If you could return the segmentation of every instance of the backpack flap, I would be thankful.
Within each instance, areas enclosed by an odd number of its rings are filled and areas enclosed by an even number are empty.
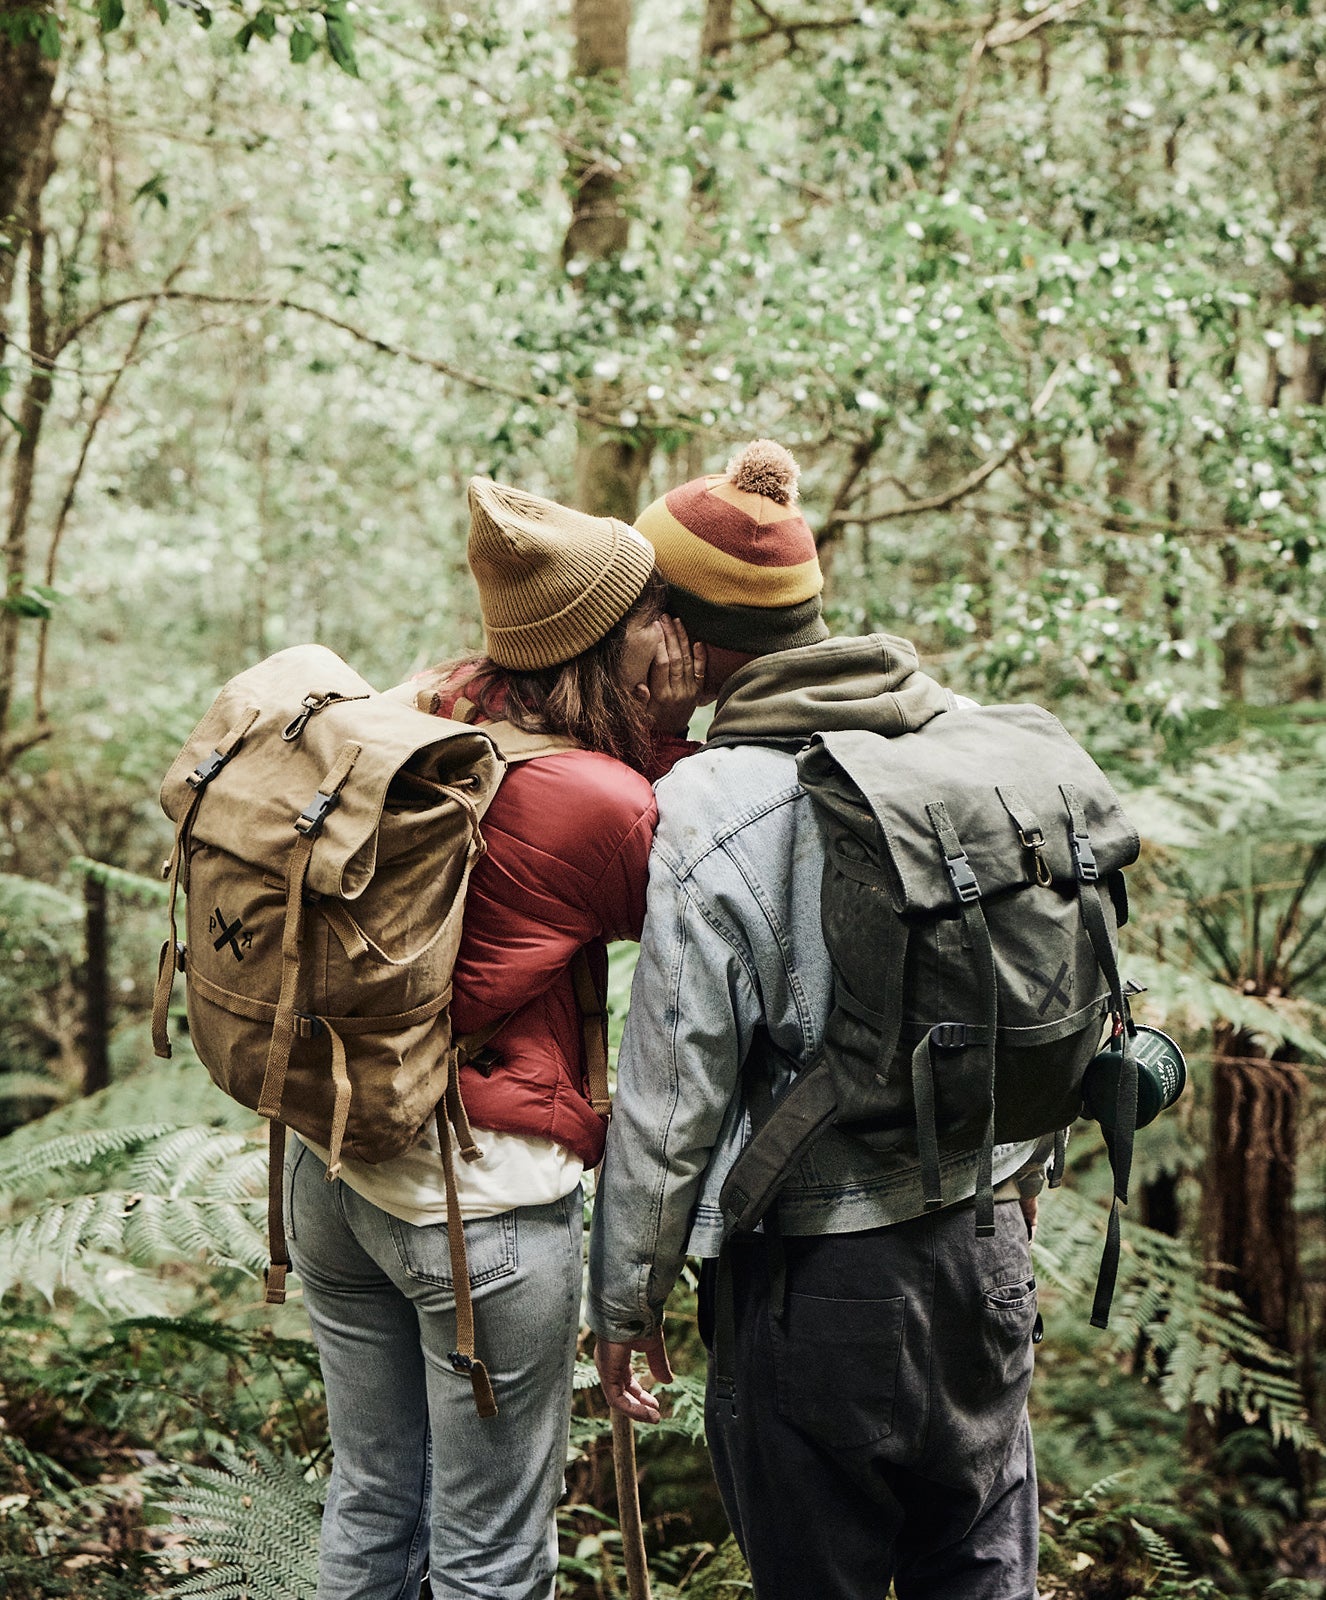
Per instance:
[[[803,788],[854,832],[880,867],[895,910],[901,915],[950,912],[956,907],[954,869],[984,900],[1033,881],[1074,884],[1078,875],[1074,834],[1063,789],[1075,789],[1085,819],[1091,856],[1101,880],[1137,860],[1139,840],[1102,771],[1053,716],[1036,706],[1015,705],[946,712],[904,738],[888,739],[852,730],[817,736],[797,760]],[[947,865],[928,808],[941,801],[966,859],[965,867]]]
[[[319,646],[300,646],[279,653],[227,683],[169,770],[160,795],[163,809],[177,824],[196,801],[201,776],[208,803],[198,805],[191,824],[192,839],[282,875],[296,829],[317,835],[306,882],[313,892],[352,901],[365,891],[376,869],[380,825],[394,785],[402,783],[425,793],[446,787],[480,817],[496,789],[503,767],[489,738],[474,728],[434,717],[380,694],[329,650]],[[336,793],[328,795],[323,785],[348,756],[352,762]]]

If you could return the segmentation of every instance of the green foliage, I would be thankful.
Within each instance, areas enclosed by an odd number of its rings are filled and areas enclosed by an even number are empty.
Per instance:
[[[1264,1419],[1274,1438],[1287,1440],[1300,1450],[1316,1454],[1324,1448],[1311,1423],[1291,1358],[1268,1344],[1255,1323],[1242,1312],[1236,1297],[1206,1284],[1198,1264],[1185,1244],[1130,1220],[1124,1227],[1123,1252],[1107,1338],[1119,1354],[1145,1349],[1143,1371],[1155,1382],[1166,1405],[1175,1411],[1197,1406],[1211,1416],[1226,1408],[1250,1420]],[[1106,1220],[1103,1210],[1067,1186],[1045,1200],[1046,1224],[1036,1235],[1036,1269],[1071,1299],[1076,1314],[1085,1320],[1095,1285]]]
[[[219,1447],[216,1468],[188,1467],[160,1480],[160,1509],[176,1518],[189,1532],[188,1552],[208,1565],[172,1587],[172,1594],[209,1597],[213,1600],[304,1600],[317,1583],[317,1542],[323,1499],[318,1481],[310,1482],[301,1463],[287,1454],[278,1454],[253,1441],[245,1451]]]

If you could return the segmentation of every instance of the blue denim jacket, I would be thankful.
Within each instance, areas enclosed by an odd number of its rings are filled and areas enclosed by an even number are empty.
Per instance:
[[[820,929],[819,904],[824,851],[810,801],[798,783],[793,751],[807,734],[792,722],[785,749],[722,741],[742,725],[737,705],[723,701],[711,730],[711,744],[682,762],[658,786],[659,822],[652,853],[645,927],[619,1063],[617,1094],[596,1201],[590,1261],[589,1320],[597,1335],[623,1342],[653,1334],[686,1255],[716,1256],[724,1234],[718,1191],[750,1131],[741,1070],[757,1025],[768,1030],[774,1096],[817,1051],[832,1004],[832,970]],[[924,1212],[918,1166],[883,1162],[858,1143],[830,1129],[810,1150],[780,1195],[779,1220],[785,1234],[857,1231],[907,1220]],[[768,697],[770,674],[796,658],[812,658],[818,676],[857,684],[877,675],[865,702],[849,696],[807,712],[822,729],[832,721],[896,734],[954,705],[953,696],[915,670],[915,656],[907,642],[880,637],[837,641],[762,659],[747,669]],[[1047,1150],[1024,1142],[994,1150],[995,1185],[1037,1169]],[[943,1164],[944,1198],[951,1204],[974,1194],[976,1156],[950,1155]]]

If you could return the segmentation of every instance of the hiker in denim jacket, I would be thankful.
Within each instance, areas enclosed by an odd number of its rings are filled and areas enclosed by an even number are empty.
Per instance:
[[[658,1402],[631,1369],[632,1351],[644,1352],[654,1378],[668,1379],[663,1308],[687,1255],[702,1257],[700,1319],[711,1361],[705,1418],[718,1484],[760,1600],[881,1600],[893,1579],[899,1599],[1033,1600],[1038,1505],[1027,1406],[1036,1307],[1029,1244],[1048,1146],[1022,1143],[994,1150],[996,1237],[978,1240],[971,1220],[977,1156],[950,1154],[943,1163],[944,1208],[926,1214],[917,1164],[882,1159],[831,1127],[803,1159],[776,1204],[778,1251],[757,1235],[728,1240],[732,1398],[717,1393],[713,1342],[723,1224],[718,1191],[749,1134],[748,1083],[774,1098],[816,1053],[832,1004],[833,977],[818,918],[824,851],[809,799],[799,786],[793,754],[814,732],[848,728],[898,735],[956,707],[956,697],[918,670],[913,646],[890,636],[829,640],[820,613],[821,577],[812,536],[796,507],[796,465],[781,447],[762,440],[738,455],[724,476],[691,481],[648,508],[638,520],[670,585],[669,608],[708,649],[705,692],[719,699],[707,746],[660,781],[645,930],[618,1067],[618,1090],[594,1215],[589,1294],[599,1371],[613,1407],[641,1422],[658,1420]]]

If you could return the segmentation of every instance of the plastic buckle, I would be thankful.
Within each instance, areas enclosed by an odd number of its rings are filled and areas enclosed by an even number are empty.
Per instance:
[[[185,780],[195,791],[203,789],[213,779],[226,763],[229,757],[214,749]]]
[[[301,814],[294,824],[295,830],[305,837],[315,837],[320,833],[328,815],[339,803],[339,794],[328,794],[318,791],[313,799]]]
[[[952,1050],[965,1048],[969,1041],[969,1026],[959,1022],[944,1022],[932,1026],[929,1035],[930,1041],[934,1047],[944,1050]]]
[[[323,1024],[320,1018],[314,1015],[301,1013],[295,1013],[294,1022],[296,1035],[302,1040],[310,1040],[318,1036],[322,1030]]]
[[[1079,877],[1084,882],[1096,882],[1099,874],[1096,861],[1088,834],[1073,831],[1071,836],[1073,851]]]
[[[177,972],[182,973],[186,972],[186,947],[184,942],[176,940],[174,948],[174,964]]]
[[[448,1354],[448,1359],[453,1370],[458,1374],[467,1375],[472,1373],[474,1366],[473,1358],[465,1355],[458,1351],[453,1351]]]
[[[955,893],[960,902],[965,904],[980,899],[980,890],[978,881],[965,852],[960,852],[955,856],[945,856],[945,863]]]

